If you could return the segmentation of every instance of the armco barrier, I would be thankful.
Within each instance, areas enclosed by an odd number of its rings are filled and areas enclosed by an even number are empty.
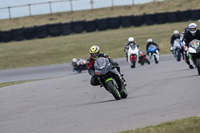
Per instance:
[[[3,42],[8,42],[12,41],[12,36],[11,31],[2,31],[0,34],[0,40]]]
[[[96,19],[97,29],[100,31],[107,30],[109,26],[108,25],[108,18],[105,18],[101,19]]]
[[[24,36],[26,40],[27,38],[27,40],[36,38],[36,34],[35,27],[27,27],[25,28],[24,29]]]
[[[85,24],[85,30],[88,32],[93,32],[97,30],[97,25],[95,20],[90,20],[92,21],[86,21]]]
[[[168,22],[170,23],[175,22],[179,22],[178,15],[177,14],[179,13],[175,12],[168,12],[167,14]]]
[[[60,24],[61,35],[68,35],[72,33],[72,23],[70,22],[68,23],[64,23]]]
[[[20,41],[24,40],[24,28],[20,28],[22,29],[12,29],[11,32],[12,36],[12,40],[16,41]]]
[[[56,23],[58,24],[49,24],[48,27],[48,34],[53,37],[60,36],[61,35],[60,24],[61,23]]]
[[[185,21],[189,21],[190,19],[190,10],[186,10],[188,11],[178,11],[178,15],[177,13],[178,17],[178,18],[180,22]]]
[[[137,16],[133,16],[133,25],[136,26],[140,26],[144,24],[144,15],[139,15]]]
[[[167,13],[156,13],[155,18],[157,24],[162,24],[167,23]]]
[[[121,24],[120,23],[120,18],[118,17],[112,17],[114,18],[109,18],[108,21],[109,29],[115,29],[119,28]]]
[[[155,16],[155,14],[145,14],[144,17],[144,23],[148,25],[152,25],[156,23],[155,19],[156,21]]]
[[[190,16],[191,14],[190,19],[192,20],[196,20],[200,19],[200,9],[196,9],[198,10],[190,10]]]
[[[84,31],[85,29],[85,21],[79,21],[75,22],[72,22],[72,31],[75,33],[80,33]]]
[[[133,24],[133,16],[132,15],[130,16],[121,16],[120,19],[121,26],[125,28],[128,27],[132,26]]]
[[[46,38],[48,35],[48,25],[41,25],[43,26],[38,26],[34,27],[36,28],[36,36],[39,38]]]

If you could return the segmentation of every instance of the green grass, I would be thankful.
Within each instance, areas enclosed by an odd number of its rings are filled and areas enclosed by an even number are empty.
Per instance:
[[[53,64],[66,63],[70,62],[73,57],[80,58],[88,58],[89,54],[89,48],[93,45],[97,45],[100,47],[101,51],[106,53],[113,58],[119,58],[124,57],[123,49],[125,44],[127,41],[128,37],[133,36],[140,45],[143,51],[145,48],[146,40],[150,37],[160,45],[161,54],[169,54],[170,42],[170,38],[173,32],[173,30],[178,29],[181,33],[185,27],[192,21],[176,23],[171,23],[159,25],[153,25],[149,26],[145,25],[141,27],[122,28],[114,30],[100,31],[89,33],[76,34],[72,34],[67,36],[64,36],[41,39],[27,40],[18,42],[0,43],[0,69],[5,69],[12,68],[33,66],[46,65]],[[197,23],[199,22],[193,21]]]
[[[200,131],[200,117],[190,117],[192,118],[188,118],[181,120],[177,120],[170,122],[166,122],[158,125],[152,126],[148,126],[144,128],[139,128],[135,130],[123,131],[118,133],[199,133]]]
[[[179,10],[179,11],[183,10],[194,9],[199,9],[200,5],[200,4],[199,0],[165,0],[161,2],[150,3],[137,5],[121,6],[117,6],[113,8],[104,8],[92,10],[76,11],[72,12],[74,13],[69,12],[57,13],[44,15],[40,15],[27,17],[8,19],[4,20],[0,20],[0,30],[9,30],[7,29],[26,27],[37,25],[49,24],[62,22],[62,23],[66,22],[82,20],[93,20],[97,18],[114,17],[118,16],[135,15],[147,14],[159,12],[164,12],[175,11]]]

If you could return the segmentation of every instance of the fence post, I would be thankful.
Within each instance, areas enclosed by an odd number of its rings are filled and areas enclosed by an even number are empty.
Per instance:
[[[90,2],[92,10],[93,10],[93,7],[94,1],[92,0]]]
[[[31,13],[31,4],[28,4],[29,8],[29,16],[33,15]]]
[[[73,11],[73,9],[72,0],[70,0],[71,10],[72,13]]]
[[[11,18],[11,12],[10,8],[12,7],[8,7],[9,17],[10,20]]]
[[[49,2],[50,13],[52,14],[52,11],[51,2]]]
[[[112,9],[114,6],[114,1],[112,0]]]

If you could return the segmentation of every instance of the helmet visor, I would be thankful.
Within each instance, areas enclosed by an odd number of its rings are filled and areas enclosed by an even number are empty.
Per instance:
[[[98,53],[91,53],[92,58],[97,58],[98,57]]]
[[[190,31],[195,31],[197,29],[195,28],[190,28]]]

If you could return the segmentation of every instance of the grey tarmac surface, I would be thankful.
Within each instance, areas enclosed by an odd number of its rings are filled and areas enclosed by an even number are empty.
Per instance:
[[[185,118],[187,117],[200,115],[200,89],[199,84],[200,76],[198,76],[196,68],[192,70],[182,61],[178,63],[172,55],[165,55],[160,57],[160,63],[156,64],[152,61],[150,65],[146,64],[142,66],[138,63],[135,69],[131,69],[129,64],[123,59],[117,59],[121,67],[121,71],[125,76],[127,83],[128,98],[116,101],[111,94],[107,92],[104,88],[90,86],[90,77],[86,71],[80,74],[72,72],[70,64],[52,65],[48,66],[25,68],[2,70],[0,72],[0,82],[9,82],[11,81],[50,78],[45,80],[36,81],[10,86],[0,88],[0,133],[112,133],[130,129],[133,129],[150,125],[158,124],[162,122]]]

